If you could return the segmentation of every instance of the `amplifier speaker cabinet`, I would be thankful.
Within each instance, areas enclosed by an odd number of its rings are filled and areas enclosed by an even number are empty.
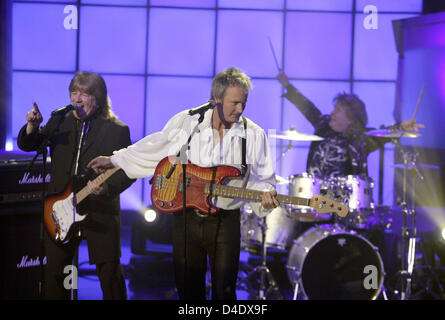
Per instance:
[[[42,176],[43,166],[43,161],[36,161],[32,167],[27,171],[30,161],[24,160],[10,160],[6,161],[0,161],[0,205],[22,202],[34,202],[40,200],[43,187],[43,182],[45,180],[46,188],[51,178],[50,174],[51,164],[47,163],[45,176],[44,180]]]
[[[4,204],[0,205],[0,252],[1,256],[0,265],[0,300],[35,300],[40,298],[39,291],[39,285],[41,277],[40,257],[41,251],[40,231],[41,229],[41,202],[26,202],[11,204]],[[46,262],[45,257],[42,262]]]

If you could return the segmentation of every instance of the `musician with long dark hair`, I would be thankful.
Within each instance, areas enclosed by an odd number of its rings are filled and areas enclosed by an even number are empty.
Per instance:
[[[392,140],[386,137],[379,137],[365,134],[372,129],[367,128],[368,118],[365,104],[356,94],[341,92],[332,99],[334,107],[330,114],[323,114],[317,106],[294,86],[290,82],[286,74],[282,71],[276,76],[286,91],[284,95],[304,116],[314,128],[314,134],[323,138],[323,140],[311,142],[306,167],[307,173],[318,179],[327,181],[333,177],[344,179],[348,176],[355,177],[359,179],[368,179],[368,155]],[[367,237],[380,248],[387,270],[394,266],[394,255],[389,248],[393,246],[387,243],[395,243],[395,238],[376,227],[366,230]],[[418,132],[419,128],[424,128],[423,124],[418,124],[414,118],[385,128],[390,131],[405,132]],[[367,222],[368,216],[362,221],[363,216],[355,220],[360,214],[350,214],[346,221],[339,220],[351,228],[355,228],[357,223],[360,227],[360,231],[364,233],[363,224]],[[307,220],[307,222],[298,224],[296,233],[300,235],[319,222]],[[349,195],[340,188],[335,189],[335,181],[328,187],[333,192],[340,192],[339,197],[347,200]],[[369,183],[369,180],[362,180],[362,187]],[[321,223],[328,223],[325,219]],[[361,206],[367,203],[360,203]]]
[[[121,252],[120,239],[120,206],[119,195],[134,182],[121,171],[117,172],[101,185],[97,186],[90,181],[96,174],[86,167],[90,160],[100,155],[110,155],[113,151],[127,146],[131,144],[129,128],[116,117],[112,111],[105,82],[99,74],[86,72],[78,72],[71,81],[69,88],[71,106],[53,113],[45,126],[40,127],[43,119],[36,103],[26,116],[27,124],[22,127],[18,136],[18,146],[25,151],[36,151],[44,141],[48,140],[52,165],[51,178],[48,188],[48,194],[53,195],[61,194],[72,183],[74,193],[86,186],[91,194],[76,207],[79,214],[86,214],[86,218],[80,223],[80,236],[76,233],[67,244],[52,239],[48,233],[44,232],[45,253],[47,257],[43,293],[44,299],[69,299],[71,295],[71,288],[64,285],[64,280],[67,276],[64,269],[73,263],[74,253],[82,238],[86,238],[90,264],[95,264],[102,290],[104,299],[127,299],[127,294],[123,271],[120,261]]]
[[[240,178],[232,179],[227,183],[231,186],[262,191],[261,202],[251,202],[252,207],[258,215],[263,216],[279,205],[276,199],[274,167],[268,142],[265,132],[253,122],[241,116],[245,108],[251,85],[249,77],[236,68],[232,67],[219,73],[214,77],[210,96],[216,106],[203,111],[203,120],[198,127],[198,132],[193,135],[186,158],[195,165],[206,168],[227,165],[238,168],[243,174]],[[218,197],[211,200],[218,209],[216,215],[207,215],[192,209],[186,211],[185,218],[182,211],[174,213],[173,232],[173,250],[176,285],[180,299],[193,299],[204,300],[206,296],[206,269],[209,262],[212,279],[212,299],[236,299],[236,283],[239,265],[240,249],[240,209],[244,203],[242,199]],[[186,110],[177,114],[170,119],[162,131],[148,136],[129,147],[115,152],[111,157],[100,157],[93,160],[89,165],[99,171],[114,167],[122,168],[129,177],[136,178],[152,176],[159,162],[166,157],[176,155],[191,134],[198,123],[201,113]],[[165,183],[178,183],[177,179],[164,179]],[[243,153],[243,140],[246,144]]]
[[[325,138],[324,140],[311,142],[306,169],[309,174],[323,176],[334,176],[357,175],[368,176],[367,158],[370,153],[376,150],[389,140],[366,135],[368,118],[364,102],[356,94],[339,93],[333,98],[334,110],[329,114],[323,115],[319,109],[305,96],[292,85],[284,72],[279,72],[277,78],[286,90],[285,97],[298,108],[315,129],[315,135]],[[415,119],[408,119],[392,127],[411,132],[417,132],[419,128],[424,128],[424,124],[418,124]]]

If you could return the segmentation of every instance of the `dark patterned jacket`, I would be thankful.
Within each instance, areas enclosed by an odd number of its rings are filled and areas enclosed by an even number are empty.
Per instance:
[[[332,130],[329,125],[330,115],[322,115],[319,109],[310,101],[299,92],[290,84],[287,88],[287,92],[284,96],[300,110],[306,118],[313,126],[315,130],[314,134],[325,139],[321,141],[315,141],[311,143],[307,163],[307,173],[325,176],[368,175],[367,156],[373,151],[383,146],[390,139],[381,138],[365,135],[364,132],[351,137],[345,135]]]

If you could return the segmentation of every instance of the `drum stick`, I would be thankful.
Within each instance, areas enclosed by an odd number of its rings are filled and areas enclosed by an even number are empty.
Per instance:
[[[425,86],[425,84],[423,84],[420,94],[418,98],[417,104],[413,115],[412,118],[414,120],[416,116],[416,114],[418,110],[418,108],[420,104],[420,102],[422,98]]]
[[[36,103],[37,102],[33,102],[34,110],[38,112],[40,112],[40,111]]]
[[[270,37],[268,37],[270,47],[275,61],[276,66],[279,72],[280,70],[281,72],[281,68],[279,66],[278,62],[274,49],[273,45],[271,41]]]

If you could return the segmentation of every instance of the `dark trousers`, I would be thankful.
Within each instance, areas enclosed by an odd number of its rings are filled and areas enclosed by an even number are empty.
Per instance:
[[[72,288],[77,280],[77,276],[69,266],[73,264],[73,258],[81,241],[73,241],[72,243],[62,246],[55,244],[48,236],[45,231],[45,252],[47,259],[45,268],[43,294],[43,298],[47,300],[67,300],[71,299]],[[96,271],[99,278],[104,300],[111,300],[113,299],[126,300],[127,296],[125,281],[123,270],[119,260],[100,263],[96,264]]]
[[[183,212],[175,214],[173,225],[173,249],[175,276],[176,285],[180,299],[191,300],[206,300],[206,279],[207,263],[209,264],[211,273],[212,295],[212,300],[236,300],[236,285],[239,266],[240,248],[240,210],[220,211],[214,216],[201,217],[192,210],[188,210],[184,218]]]

